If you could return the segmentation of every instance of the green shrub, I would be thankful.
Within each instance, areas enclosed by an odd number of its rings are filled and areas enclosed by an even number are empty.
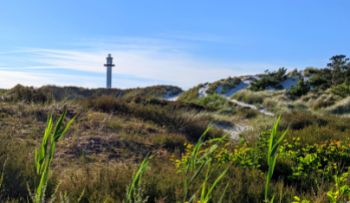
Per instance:
[[[291,166],[292,172],[288,178],[291,181],[295,182],[301,188],[305,190],[313,189],[317,189],[318,185],[320,181],[331,182],[333,178],[334,174],[343,173],[350,166],[349,163],[350,159],[348,153],[350,149],[348,143],[334,140],[317,144],[307,144],[301,143],[301,139],[299,137],[295,137],[292,141],[284,143],[281,149],[281,153],[283,158],[291,160],[292,162]]]
[[[32,87],[25,87],[21,85],[16,85],[15,87],[7,91],[5,95],[3,95],[5,101],[12,102],[17,102],[21,101],[27,103],[46,103],[52,101],[52,97],[46,93]]]
[[[230,77],[229,78],[220,80],[213,83],[209,85],[209,87],[207,91],[207,93],[212,94],[216,94],[216,93],[220,94],[224,94],[228,92],[227,91],[233,88],[241,82],[241,79],[239,78],[233,77],[235,78]],[[217,92],[219,87],[221,87],[221,91],[219,92]]]
[[[241,91],[235,94],[233,97],[234,98],[240,101],[242,101],[249,104],[262,104],[264,100],[264,95],[258,92],[254,92],[247,90],[243,90],[245,91]]]
[[[350,187],[348,183],[349,181],[349,171],[345,171],[347,172],[344,172],[339,175],[334,175],[334,179],[335,185],[331,190],[327,192],[327,196],[330,203],[346,202],[350,201]]]
[[[341,97],[344,98],[348,96],[350,96],[350,83],[343,83],[332,87],[331,91],[332,93]]]
[[[320,70],[318,68],[312,67],[308,67],[304,69],[304,76],[306,77],[310,77],[315,74],[319,73]]]
[[[310,89],[309,84],[305,82],[303,78],[298,81],[297,85],[291,87],[289,91],[288,90],[288,95],[293,98],[299,97],[308,93]]]
[[[196,102],[196,103],[203,106],[207,109],[212,110],[217,110],[222,109],[225,105],[229,104],[228,103],[227,99],[226,99],[219,95],[215,93],[216,94],[211,94],[205,97],[197,99],[199,100],[197,101]]]
[[[282,88],[280,84],[280,82],[281,82],[286,79],[286,69],[284,68],[280,68],[276,71],[271,72],[267,71],[266,70],[266,74],[262,75],[258,80],[252,82],[250,89],[254,91],[259,91],[264,90],[269,87],[278,89]]]
[[[331,85],[332,75],[330,70],[328,69],[320,69],[319,71],[315,73],[309,78],[308,82],[313,89],[319,89],[324,90],[330,87]]]
[[[198,98],[198,92],[201,86],[198,86],[194,87],[182,93],[177,100],[177,101],[186,102],[192,102]]]

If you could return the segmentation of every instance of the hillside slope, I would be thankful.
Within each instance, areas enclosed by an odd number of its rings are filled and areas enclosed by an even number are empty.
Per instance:
[[[226,171],[225,176],[213,190],[212,201],[217,203],[223,194],[224,202],[261,202],[264,194],[264,183],[268,166],[266,161],[268,141],[276,118],[281,114],[281,123],[277,129],[288,129],[288,133],[281,145],[274,174],[270,184],[271,192],[282,202],[293,202],[295,197],[315,202],[327,202],[327,192],[334,191],[334,178],[341,174],[345,175],[349,166],[350,136],[350,66],[339,62],[342,58],[338,56],[324,69],[306,68],[305,70],[288,72],[284,69],[251,76],[230,77],[215,82],[198,85],[186,91],[174,86],[157,86],[122,90],[118,89],[90,89],[74,87],[63,87],[47,86],[36,88],[18,85],[12,89],[0,90],[0,158],[0,178],[0,202],[24,202],[31,198],[28,188],[34,188],[38,180],[33,162],[34,150],[39,144],[49,116],[53,114],[55,119],[67,108],[67,119],[77,116],[68,134],[59,142],[48,186],[47,193],[52,195],[56,191],[64,198],[76,200],[81,196],[84,202],[123,202],[125,198],[125,191],[138,164],[149,154],[153,155],[148,170],[142,178],[143,183],[138,190],[143,194],[144,202],[179,202],[183,201],[183,182],[190,175],[181,173],[181,166],[192,162],[188,161],[202,133],[209,129],[200,141],[204,142],[193,167],[197,170],[205,169],[190,186],[190,193],[197,194],[205,184],[214,184],[215,176]],[[208,179],[206,174],[214,175]]]

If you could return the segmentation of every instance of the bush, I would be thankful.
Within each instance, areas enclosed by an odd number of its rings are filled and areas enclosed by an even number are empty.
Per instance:
[[[27,103],[44,103],[51,102],[52,100],[52,98],[48,94],[44,92],[39,90],[32,87],[25,87],[21,85],[16,85],[16,86],[8,91],[3,97],[5,101],[12,102],[17,102],[21,101]]]
[[[280,84],[280,82],[281,82],[286,79],[286,69],[284,68],[280,68],[276,71],[272,72],[266,71],[266,74],[262,75],[259,79],[253,82],[252,83],[250,87],[251,90],[256,91],[260,91],[270,87],[273,88],[280,89],[282,88]]]
[[[305,79],[300,79],[297,84],[296,86],[292,86],[288,93],[289,96],[293,98],[299,97],[303,95],[307,94],[310,89],[309,85],[303,80]]]
[[[332,76],[331,70],[327,69],[320,69],[320,70],[311,76],[309,78],[308,82],[312,88],[317,89],[325,90],[331,86],[331,82]]]
[[[177,101],[186,102],[192,102],[198,98],[198,92],[201,86],[197,86],[195,87],[194,87],[188,90],[181,94],[177,100]]]
[[[208,109],[211,110],[218,110],[220,109],[228,103],[227,99],[226,99],[219,95],[215,93],[202,98],[199,98],[197,102],[196,103],[203,106]]]
[[[332,87],[331,91],[332,93],[341,97],[344,98],[348,96],[350,96],[350,83],[343,83]]]
[[[309,77],[315,74],[319,73],[320,70],[314,67],[308,67],[304,69],[304,75],[305,77]]]
[[[210,85],[207,91],[207,93],[212,94],[216,93],[220,94],[224,94],[228,91],[233,88],[241,82],[241,80],[242,79],[234,77],[236,78],[228,77],[230,78],[220,80],[211,84]],[[221,87],[221,88],[220,92],[217,92],[219,87]]]
[[[245,91],[241,91],[235,94],[233,97],[234,98],[240,101],[242,101],[249,104],[262,104],[265,96],[262,94],[257,92],[253,92],[248,90],[243,90]]]

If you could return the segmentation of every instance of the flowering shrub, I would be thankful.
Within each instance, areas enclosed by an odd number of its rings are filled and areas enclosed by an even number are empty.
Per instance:
[[[349,172],[345,172],[338,176],[336,174],[334,177],[335,185],[331,190],[327,192],[327,195],[329,202],[333,203],[342,202],[349,202],[350,200],[350,188],[347,184],[349,177]]]
[[[332,179],[334,174],[342,173],[346,168],[350,166],[350,158],[349,154],[350,150],[350,146],[344,142],[338,141],[333,141],[320,144],[315,144],[303,146],[300,142],[300,138],[295,138],[290,142],[285,142],[281,149],[281,154],[284,158],[293,161],[291,178],[298,179],[298,178],[311,180],[316,178],[321,177],[328,180]]]

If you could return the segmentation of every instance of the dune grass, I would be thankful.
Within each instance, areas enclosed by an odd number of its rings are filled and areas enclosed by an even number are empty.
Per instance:
[[[68,104],[67,118],[80,111],[73,133],[62,139],[58,139],[57,157],[50,159],[47,169],[48,173],[39,193],[38,188],[44,173],[37,173],[37,166],[31,174],[33,155],[37,161],[43,158],[30,152],[37,145],[38,133],[51,128],[53,135],[60,116],[55,123],[48,112],[62,112],[58,105],[39,105],[7,104],[0,108],[0,120],[2,125],[0,155],[0,167],[8,155],[9,159],[2,171],[3,182],[0,197],[1,202],[22,202],[31,197],[26,189],[26,183],[32,188],[39,198],[62,200],[89,202],[125,202],[128,195],[131,202],[137,200],[142,202],[260,202],[264,201],[287,202],[296,201],[295,196],[301,201],[320,202],[328,202],[327,193],[334,194],[343,186],[350,185],[347,179],[336,185],[334,175],[341,177],[349,165],[348,153],[349,149],[349,119],[337,116],[312,113],[298,110],[287,112],[272,126],[273,120],[260,115],[258,119],[244,121],[253,126],[256,130],[247,132],[251,138],[232,141],[220,137],[220,132],[213,133],[209,130],[207,136],[193,135],[204,130],[210,120],[226,120],[233,123],[241,121],[236,117],[230,117],[226,114],[213,113],[203,110],[195,111],[196,106],[192,108],[184,104],[153,101],[142,101],[138,103],[128,102],[114,98],[97,103],[92,98],[89,105],[76,107],[76,103]],[[51,139],[43,136],[37,154],[47,144],[46,154],[50,155]],[[66,127],[67,119],[63,119],[61,130]],[[198,128],[186,128],[194,124],[199,124]],[[44,169],[45,160],[37,164]],[[290,128],[287,135],[280,129]],[[152,159],[146,157],[150,152],[154,155]],[[348,200],[345,195],[337,199]],[[260,134],[264,129],[269,132]],[[174,159],[179,161],[176,165]]]

